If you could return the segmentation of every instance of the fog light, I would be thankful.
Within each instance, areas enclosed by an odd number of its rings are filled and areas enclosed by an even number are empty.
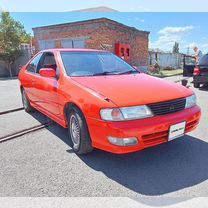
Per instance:
[[[138,141],[136,137],[128,138],[119,138],[108,136],[110,137],[107,137],[110,143],[118,146],[133,146],[138,144]]]

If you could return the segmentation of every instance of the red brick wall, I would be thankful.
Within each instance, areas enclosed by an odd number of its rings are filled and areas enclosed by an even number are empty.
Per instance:
[[[35,40],[37,50],[39,50],[38,41],[41,40],[52,40],[50,39],[56,40],[56,47],[60,46],[60,42],[56,39],[69,38],[81,38],[86,37],[86,48],[99,49],[105,49],[110,51],[115,52],[115,43],[129,44],[131,48],[130,51],[130,57],[131,55],[130,63],[133,65],[144,65],[147,63],[148,51],[148,44],[149,40],[148,39],[149,33],[147,32],[140,31],[134,28],[129,27],[113,21],[106,19],[102,19],[98,20],[95,20],[77,23],[74,23],[41,28],[34,28],[34,34],[36,41]]]

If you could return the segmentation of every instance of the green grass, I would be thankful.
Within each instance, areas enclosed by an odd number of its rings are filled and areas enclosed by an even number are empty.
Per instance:
[[[151,72],[150,75],[160,77],[166,77],[180,75],[184,72],[183,71],[182,69],[178,69],[176,70],[172,70],[170,71],[166,70],[162,70],[158,72]]]

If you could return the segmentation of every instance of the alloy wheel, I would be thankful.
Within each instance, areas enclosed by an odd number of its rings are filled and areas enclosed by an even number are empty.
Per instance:
[[[75,149],[78,149],[80,144],[80,137],[81,137],[80,133],[80,129],[78,121],[76,117],[74,116],[76,115],[72,115],[70,118],[70,133],[73,144]]]

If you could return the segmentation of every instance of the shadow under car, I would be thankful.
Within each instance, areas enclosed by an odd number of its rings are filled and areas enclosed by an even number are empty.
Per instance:
[[[170,142],[157,146],[133,153],[121,155],[112,154],[110,153],[95,149],[92,153],[82,156],[77,155],[85,164],[96,171],[101,171],[110,179],[135,192],[144,195],[152,196],[161,195],[176,191],[196,185],[208,179],[208,144],[198,138],[186,135]],[[46,128],[68,145],[71,146],[71,143],[68,139],[67,134],[67,130],[54,123]],[[38,119],[41,116],[37,116],[38,112],[30,114]],[[66,151],[72,153],[74,152],[70,149]]]

